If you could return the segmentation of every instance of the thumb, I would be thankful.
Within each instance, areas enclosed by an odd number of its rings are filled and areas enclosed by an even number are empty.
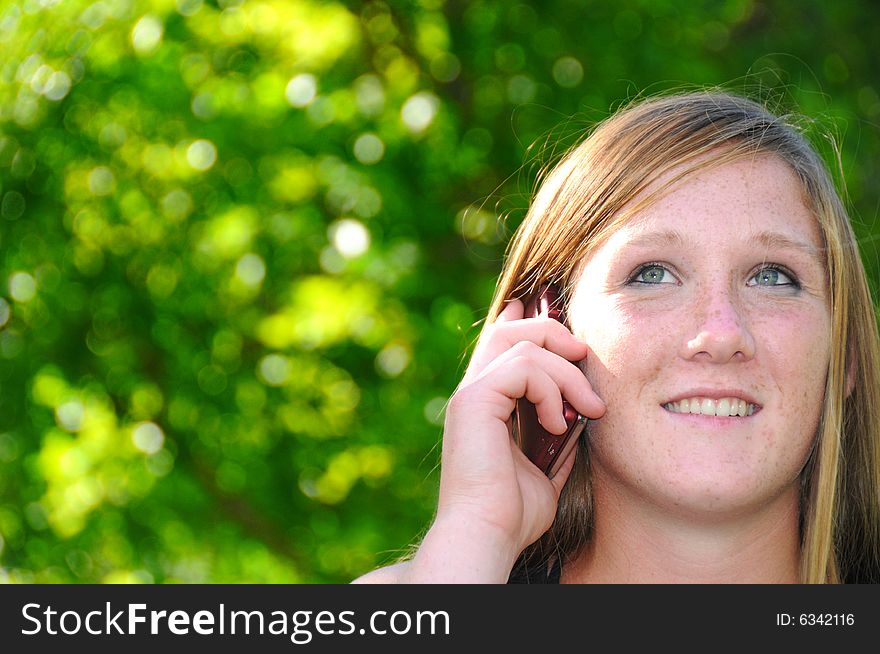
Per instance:
[[[580,444],[571,449],[566,458],[555,474],[550,480],[551,484],[554,488],[558,500],[563,488],[569,477],[573,469],[576,459]]]

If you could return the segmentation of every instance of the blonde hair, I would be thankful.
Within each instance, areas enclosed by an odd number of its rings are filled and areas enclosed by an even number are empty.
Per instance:
[[[775,155],[790,165],[803,185],[805,204],[814,212],[823,239],[832,319],[831,348],[823,408],[816,442],[801,475],[801,581],[805,583],[880,581],[880,345],[875,314],[866,274],[847,213],[822,158],[791,120],[775,115],[754,101],[725,92],[703,91],[649,99],[614,114],[565,155],[546,177],[535,196],[527,214],[510,243],[486,322],[494,322],[508,300],[528,298],[543,281],[559,283],[568,299],[579,262],[622,222],[653,202],[678,181],[707,168],[761,155]],[[582,438],[574,470],[562,493],[553,527],[520,555],[517,570],[540,569],[578,554],[589,542],[592,530],[592,503],[587,440]]]

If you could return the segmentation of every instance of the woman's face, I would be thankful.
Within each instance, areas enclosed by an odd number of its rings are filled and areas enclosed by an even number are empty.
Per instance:
[[[593,475],[618,489],[672,512],[712,518],[758,508],[796,490],[800,471],[810,451],[822,409],[826,372],[830,355],[830,314],[823,253],[817,222],[803,202],[801,187],[791,169],[778,158],[766,156],[709,169],[680,183],[661,200],[626,223],[586,258],[572,298],[569,317],[574,334],[591,346],[585,374],[608,406],[607,415],[590,424]]]

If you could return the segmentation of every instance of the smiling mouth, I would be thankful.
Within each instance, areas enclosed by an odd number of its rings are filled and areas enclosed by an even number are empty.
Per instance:
[[[662,404],[663,408],[673,413],[702,415],[722,417],[748,417],[760,410],[760,406],[735,397],[722,398],[718,399],[695,397],[674,402],[669,402]]]

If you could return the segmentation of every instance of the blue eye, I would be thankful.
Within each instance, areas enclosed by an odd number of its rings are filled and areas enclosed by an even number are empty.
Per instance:
[[[664,266],[653,263],[644,266],[637,270],[630,280],[630,283],[649,284],[649,285],[673,283],[674,279],[669,271]]]
[[[799,285],[793,275],[776,266],[767,266],[759,270],[750,280],[750,286],[761,286],[774,287],[789,286],[799,288]]]

